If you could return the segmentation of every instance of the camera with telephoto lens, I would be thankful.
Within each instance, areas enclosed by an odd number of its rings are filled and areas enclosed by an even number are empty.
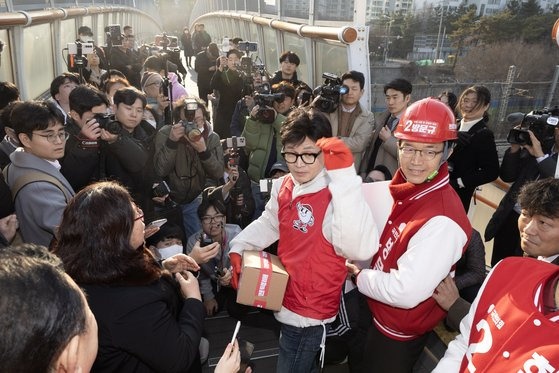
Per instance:
[[[525,145],[533,145],[528,130],[532,132],[536,138],[540,141],[544,153],[550,151],[555,142],[555,129],[558,128],[559,122],[559,107],[556,106],[552,109],[545,108],[541,110],[535,110],[527,114],[523,117],[519,128],[515,128],[511,129],[507,137],[507,141],[512,144]],[[518,113],[514,113],[507,117],[508,121],[512,122],[522,114]]]
[[[99,128],[107,130],[109,133],[117,135],[121,133],[122,128],[120,123],[115,119],[114,115],[102,114],[98,113],[93,116],[99,125]]]
[[[182,120],[181,123],[185,129],[185,133],[190,140],[194,142],[198,141],[202,136],[202,131],[198,127],[194,121],[196,111],[199,105],[196,99],[190,98],[186,98],[184,101],[184,114],[185,120]]]
[[[273,123],[276,117],[276,113],[274,109],[270,108],[274,102],[280,103],[284,101],[285,97],[284,93],[278,93],[274,94],[270,93],[258,93],[254,95],[254,99],[255,105],[260,106],[255,116],[255,119],[262,123],[269,124]]]
[[[321,77],[325,80],[324,84],[319,86],[313,90],[313,93],[317,98],[314,103],[314,107],[325,113],[333,113],[338,107],[340,102],[341,96],[348,93],[349,89],[346,85],[342,85],[342,80],[334,74],[328,73],[323,73]]]

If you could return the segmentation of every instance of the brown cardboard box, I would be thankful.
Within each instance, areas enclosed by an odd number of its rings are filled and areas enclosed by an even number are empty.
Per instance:
[[[281,309],[283,299],[289,276],[278,257],[263,251],[243,251],[242,270],[237,295],[237,302],[241,304],[277,311]]]

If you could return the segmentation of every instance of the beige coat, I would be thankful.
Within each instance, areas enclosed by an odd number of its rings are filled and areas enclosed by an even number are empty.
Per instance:
[[[393,176],[398,167],[398,149],[397,140],[392,133],[392,136],[386,141],[381,144],[376,157],[376,161],[373,165],[383,165],[387,167]],[[366,168],[373,151],[374,145],[378,138],[380,131],[390,114],[390,112],[386,111],[376,117],[374,123],[374,133],[365,153],[359,172],[363,177],[366,173]]]
[[[359,170],[361,160],[370,142],[374,129],[374,115],[360,104],[361,112],[357,118],[356,118],[349,137],[340,137],[352,152],[353,157],[356,170]],[[328,115],[331,124],[333,137],[338,135],[338,110],[341,110],[341,104],[337,110]]]

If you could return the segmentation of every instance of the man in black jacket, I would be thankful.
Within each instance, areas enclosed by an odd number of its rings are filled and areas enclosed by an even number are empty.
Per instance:
[[[510,148],[506,151],[500,168],[500,178],[506,182],[514,182],[503,198],[488,224],[485,233],[485,240],[488,241],[494,238],[493,250],[491,264],[493,266],[502,259],[509,256],[522,256],[523,254],[520,244],[520,237],[517,222],[521,211],[517,201],[518,194],[523,185],[531,181],[555,176],[557,162],[557,151],[559,147],[559,129],[555,128],[554,133],[554,147],[543,145],[530,130],[529,132],[532,145],[525,145],[511,144]]]
[[[297,54],[291,51],[286,51],[282,53],[279,59],[280,66],[280,70],[276,71],[270,82],[271,85],[277,84],[282,81],[286,81],[290,83],[295,87],[297,87],[302,84],[305,85],[307,84],[298,79],[296,70],[300,63],[300,60]]]
[[[217,68],[215,62],[219,55],[219,51],[217,45],[214,43],[210,43],[207,48],[196,55],[195,64],[195,70],[198,74],[197,78],[198,96],[208,104],[208,96],[212,91],[210,88],[210,81]]]

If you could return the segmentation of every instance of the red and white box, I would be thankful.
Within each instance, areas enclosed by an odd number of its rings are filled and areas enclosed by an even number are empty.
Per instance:
[[[242,268],[237,295],[237,303],[277,311],[281,309],[283,299],[289,276],[278,257],[263,251],[243,251]]]

